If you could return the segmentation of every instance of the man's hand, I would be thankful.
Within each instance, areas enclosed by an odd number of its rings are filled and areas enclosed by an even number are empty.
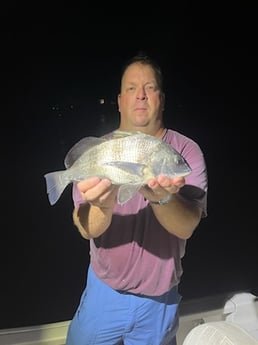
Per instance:
[[[83,200],[84,200],[92,205],[102,208],[113,208],[116,203],[116,199],[118,190],[118,187],[111,184],[111,181],[108,179],[103,179],[96,177],[94,177],[78,182],[77,187],[81,193]]]
[[[166,196],[171,195],[176,193],[185,185],[185,181],[184,177],[176,177],[171,179],[171,178],[161,175],[154,179],[150,179],[148,182],[147,186],[143,187],[140,191],[146,199],[153,201],[158,201],[165,198]]]

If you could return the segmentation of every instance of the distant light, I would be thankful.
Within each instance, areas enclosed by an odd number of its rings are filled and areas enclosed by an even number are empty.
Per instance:
[[[99,99],[99,104],[104,104],[105,103],[105,99],[104,98],[100,98],[102,99]]]
[[[59,111],[59,105],[53,105],[52,107],[51,105],[51,110],[54,111]]]

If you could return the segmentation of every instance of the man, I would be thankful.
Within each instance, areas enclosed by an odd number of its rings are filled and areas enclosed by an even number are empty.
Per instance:
[[[118,187],[111,184],[109,180],[95,177],[74,184],[73,192],[74,208],[73,217],[74,223],[83,237],[90,240],[90,264],[88,269],[87,286],[81,297],[81,302],[70,325],[66,345],[111,345],[115,344],[134,345],[175,345],[178,326],[178,307],[181,297],[178,292],[178,285],[182,274],[181,259],[184,255],[186,240],[190,238],[202,218],[206,216],[207,188],[207,177],[205,161],[199,145],[189,138],[164,126],[163,114],[165,101],[162,72],[157,64],[147,56],[136,56],[127,63],[122,71],[121,91],[118,97],[118,103],[120,115],[120,130],[131,131],[139,131],[160,138],[170,144],[185,158],[193,171],[187,176],[171,179],[165,176],[150,179],[147,186],[142,188],[139,193],[122,206],[116,202]]]

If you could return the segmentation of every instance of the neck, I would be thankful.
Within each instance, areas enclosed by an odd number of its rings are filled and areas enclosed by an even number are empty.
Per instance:
[[[164,136],[167,130],[164,126],[163,124],[160,126],[156,128],[157,127],[152,127],[152,128],[145,126],[147,127],[134,127],[122,126],[121,123],[118,129],[120,130],[127,131],[138,131],[142,132],[146,134],[152,135],[158,138],[162,139]]]
[[[155,136],[159,138],[160,139],[162,139],[163,138],[167,131],[167,129],[163,127],[161,128],[157,131],[157,132]]]

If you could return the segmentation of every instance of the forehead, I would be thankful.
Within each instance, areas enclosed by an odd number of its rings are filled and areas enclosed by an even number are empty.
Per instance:
[[[148,81],[156,81],[155,73],[153,67],[147,64],[138,63],[134,63],[130,65],[129,65],[125,71],[123,75],[122,82],[131,82],[136,81],[140,79],[145,79]]]

